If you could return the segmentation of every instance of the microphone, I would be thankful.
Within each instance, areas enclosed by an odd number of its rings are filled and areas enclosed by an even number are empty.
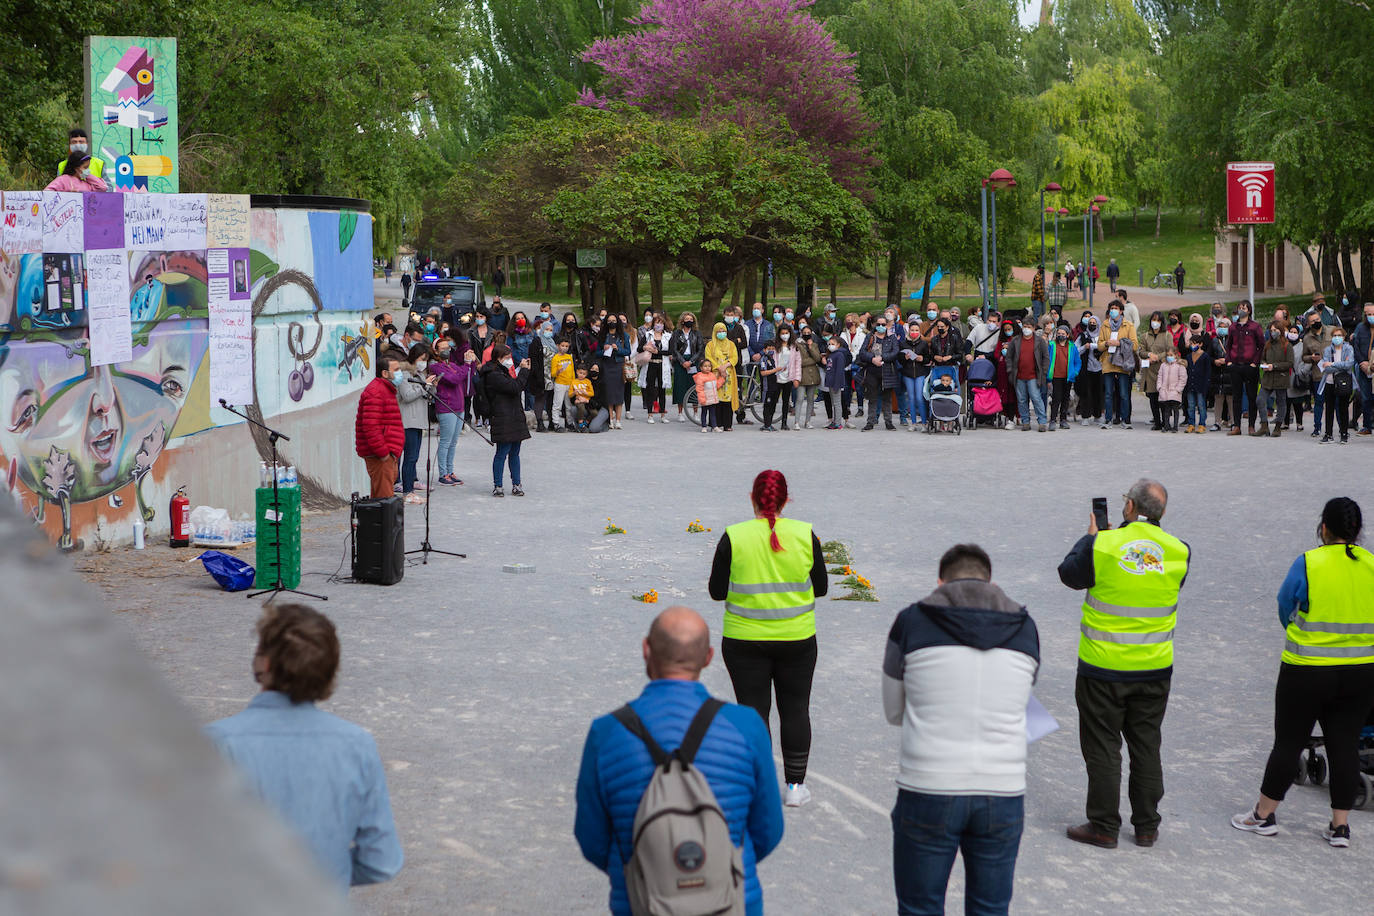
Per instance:
[[[233,405],[228,404],[224,398],[221,398],[217,400],[221,407],[228,409],[232,407]]]

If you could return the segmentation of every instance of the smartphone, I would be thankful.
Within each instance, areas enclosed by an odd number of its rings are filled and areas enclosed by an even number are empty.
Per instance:
[[[1096,497],[1092,499],[1092,512],[1099,530],[1107,530],[1111,527],[1108,518],[1108,506],[1106,497]]]

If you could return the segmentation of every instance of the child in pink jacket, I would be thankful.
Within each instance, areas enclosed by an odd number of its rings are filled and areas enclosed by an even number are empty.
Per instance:
[[[1176,347],[1171,347],[1167,352],[1164,362],[1160,367],[1157,380],[1159,401],[1161,410],[1161,431],[1177,433],[1178,429],[1181,404],[1187,381],[1187,372]]]
[[[701,428],[702,433],[710,432],[716,425],[719,400],[719,389],[727,380],[715,371],[711,360],[705,359],[695,374],[694,379],[700,416]],[[718,426],[716,431],[723,431]]]
[[[87,154],[69,156],[64,171],[46,186],[45,190],[69,192],[104,192],[108,190],[108,186],[101,178],[91,174],[89,165],[91,157]]]

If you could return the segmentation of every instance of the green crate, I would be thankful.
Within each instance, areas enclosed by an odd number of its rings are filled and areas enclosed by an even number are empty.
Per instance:
[[[254,587],[260,589],[271,588],[276,584],[276,566],[272,564],[264,565],[260,564],[256,567],[255,574]],[[284,555],[283,565],[282,585],[287,588],[296,588],[300,585],[301,574],[298,560],[294,565],[287,563]]]
[[[279,487],[277,491],[280,508],[284,513],[299,516],[301,504],[301,490],[295,487],[287,488]],[[257,513],[260,517],[265,509],[272,508],[274,490],[270,487],[261,487],[256,490],[256,499]]]

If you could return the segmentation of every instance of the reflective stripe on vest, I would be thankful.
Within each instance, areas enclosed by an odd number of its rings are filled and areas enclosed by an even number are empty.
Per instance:
[[[1137,522],[1096,534],[1093,545],[1094,585],[1083,600],[1080,631],[1079,658],[1097,668],[1121,671],[1147,671],[1169,668],[1173,662],[1173,641],[1178,603],[1178,592],[1187,570],[1189,555],[1187,545],[1155,525]]]
[[[730,526],[725,530],[731,544],[731,570],[722,632],[725,637],[752,640],[802,640],[814,635],[814,593],[810,579],[812,560],[812,532],[809,523],[778,517],[774,529],[783,548],[780,552],[772,550],[767,520],[756,519]]]
[[[1350,547],[1353,560],[1343,544],[1332,544],[1307,551],[1304,555],[1308,586],[1308,605],[1294,616],[1287,627],[1285,647],[1282,658],[1285,663],[1308,666],[1327,666],[1371,663],[1374,659],[1374,585],[1374,555],[1361,547]]]

